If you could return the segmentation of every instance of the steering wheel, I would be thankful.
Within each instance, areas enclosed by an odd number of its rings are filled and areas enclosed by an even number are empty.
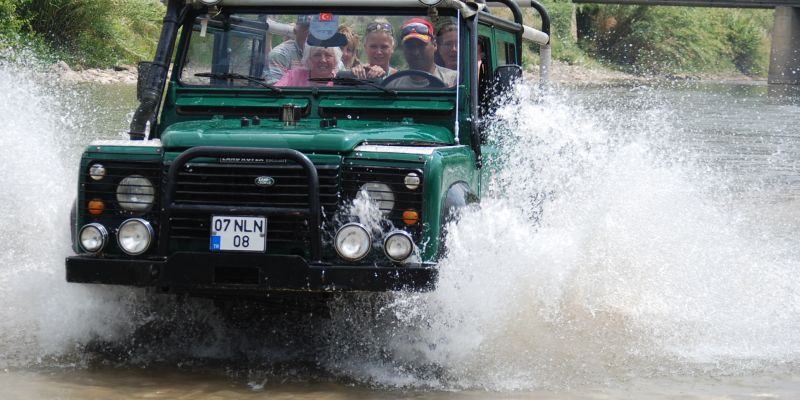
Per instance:
[[[415,76],[419,77],[424,78],[429,82],[427,87],[432,88],[446,88],[447,86],[443,81],[439,79],[435,76],[427,72],[418,70],[404,70],[406,71],[401,71],[394,74],[390,75],[382,81],[381,85],[385,87],[392,82],[398,79],[408,76]]]
[[[349,79],[361,81],[367,81],[373,83],[378,84],[381,82],[381,78],[365,78],[363,79],[357,78],[353,72],[345,70],[346,71],[338,71],[336,74],[336,78]]]

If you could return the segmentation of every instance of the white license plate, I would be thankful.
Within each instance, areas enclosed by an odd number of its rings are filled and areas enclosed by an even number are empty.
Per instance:
[[[222,216],[212,216],[211,225],[211,242],[210,247],[211,251],[236,251],[265,252],[266,246],[267,220],[265,217]]]

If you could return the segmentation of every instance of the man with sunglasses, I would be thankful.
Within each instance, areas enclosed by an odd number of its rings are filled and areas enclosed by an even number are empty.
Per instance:
[[[408,20],[403,24],[400,35],[404,55],[409,67],[409,71],[420,71],[421,73],[406,72],[400,73],[397,78],[386,83],[386,88],[432,88],[443,83],[447,87],[456,86],[457,72],[453,70],[436,65],[435,58],[437,47],[434,29],[430,22],[422,18],[413,18]]]

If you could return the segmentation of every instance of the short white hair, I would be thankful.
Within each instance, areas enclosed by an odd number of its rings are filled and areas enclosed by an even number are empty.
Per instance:
[[[312,55],[319,51],[327,51],[331,50],[334,52],[335,62],[334,71],[338,71],[339,65],[341,64],[342,52],[339,47],[325,47],[313,46],[306,44],[303,50],[303,56],[301,62],[303,66],[307,69],[312,69],[308,64],[310,59]]]

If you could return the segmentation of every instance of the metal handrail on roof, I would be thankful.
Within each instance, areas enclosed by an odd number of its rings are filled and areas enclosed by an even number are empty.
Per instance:
[[[427,7],[418,0],[381,0],[377,2],[373,0],[220,0],[215,6],[245,6],[249,7],[260,6],[323,7],[327,6],[336,7],[374,7],[378,4],[382,7],[410,8],[417,7]],[[487,5],[482,1],[444,0],[435,7],[459,9],[464,17],[471,17]],[[522,25],[524,39],[543,45],[549,43],[549,34],[526,25]],[[211,5],[199,0],[185,0],[186,4],[201,6]],[[523,7],[530,7],[532,2],[521,0],[511,0]],[[497,5],[501,3],[493,2]]]

